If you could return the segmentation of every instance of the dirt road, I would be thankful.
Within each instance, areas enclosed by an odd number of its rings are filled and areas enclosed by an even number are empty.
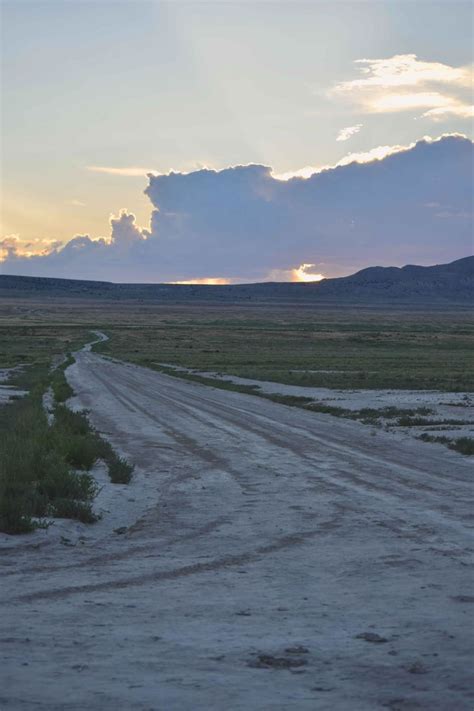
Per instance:
[[[279,710],[470,709],[474,705],[470,675],[473,641],[472,544],[473,540],[472,469],[469,459],[438,445],[398,440],[393,435],[353,422],[279,405],[260,398],[214,389],[105,359],[86,350],[67,372],[79,404],[91,410],[92,421],[138,468],[130,486],[105,485],[98,502],[104,519],[90,528],[68,523],[62,539],[51,530],[7,544],[2,537],[1,709],[173,710]]]

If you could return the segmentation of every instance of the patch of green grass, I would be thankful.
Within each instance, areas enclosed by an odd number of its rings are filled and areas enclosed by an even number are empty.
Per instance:
[[[133,472],[134,467],[124,458],[117,456],[114,451],[107,461],[109,476],[112,482],[116,484],[127,484],[130,482]]]
[[[65,371],[74,361],[72,354],[68,354],[61,364],[54,369],[51,378],[51,387],[53,391],[55,401],[58,403],[63,403],[73,396],[74,392],[72,388],[69,384],[64,375]]]
[[[66,324],[63,319],[60,324],[51,323],[48,318],[45,323],[27,323],[17,317],[18,309],[10,316],[5,318],[1,308],[2,304],[0,300],[0,367],[12,367],[20,365],[26,366],[23,373],[33,370],[39,366],[48,366],[52,361],[60,358],[65,352],[78,350],[89,338],[89,330],[82,325]],[[21,385],[22,372],[21,371],[11,380],[15,384]]]
[[[349,409],[336,406],[327,405],[326,403],[312,402],[307,405],[305,409],[323,414],[328,414],[337,417],[347,417],[355,420],[354,416],[355,412]]]
[[[98,519],[91,506],[98,490],[97,483],[89,471],[99,458],[104,459],[108,466],[111,480],[122,483],[129,483],[134,468],[115,453],[111,446],[91,427],[85,414],[71,411],[62,402],[61,394],[67,392],[65,370],[72,361],[70,356],[50,375],[47,366],[38,366],[23,374],[23,382],[28,384],[30,391],[26,397],[15,401],[0,409],[0,427],[2,434],[0,441],[0,531],[12,534],[25,533],[44,524],[45,520],[52,517],[73,518],[86,523],[92,523]],[[61,393],[54,408],[54,420],[49,426],[43,406],[43,394],[50,383],[54,393]]]
[[[62,383],[54,379],[51,386],[52,388],[55,400],[60,403],[64,402],[73,396],[74,392],[67,382]]]
[[[64,435],[58,445],[67,463],[77,469],[90,469],[99,458],[107,463],[109,476],[112,482],[125,484],[130,482],[134,468],[128,461],[118,455],[107,440],[103,439],[91,425],[85,412],[75,412],[60,404],[55,406],[55,422]],[[70,355],[65,360],[54,372],[53,377],[61,391],[65,384],[69,387],[65,375],[65,369],[74,362],[74,358]]]
[[[83,519],[87,509],[89,521],[95,518],[90,507],[98,489],[95,481],[89,473],[75,473],[64,455],[64,443],[68,437],[57,421],[49,428],[42,404],[43,387],[39,384],[26,397],[9,405],[1,411],[2,438],[0,448],[0,530],[9,533],[22,533],[30,531],[38,525],[37,519],[64,515],[67,500],[70,504],[68,509],[73,517]]]
[[[296,407],[305,407],[309,405],[313,402],[313,398],[308,397],[300,396],[273,394],[258,392],[254,394],[260,395],[266,399],[282,404],[289,406]]]
[[[445,436],[435,436],[427,433],[424,433],[417,438],[426,442],[434,442],[444,444],[450,448],[464,455],[470,456],[474,455],[474,438],[467,437],[453,438],[449,438]]]
[[[440,426],[453,425],[453,426],[469,424],[469,421],[465,420],[457,419],[432,420],[421,417],[404,416],[399,418],[397,424],[400,426],[408,427],[429,426],[434,426],[432,427]]]
[[[405,415],[398,418],[397,423],[398,426],[406,427],[410,427],[425,426],[433,424],[432,421],[424,417],[414,417],[409,415]]]
[[[85,412],[74,412],[64,406],[60,405],[55,408],[55,417],[66,436],[61,446],[66,461],[78,469],[90,469],[97,460],[101,459],[107,463],[108,473],[112,483],[130,483],[134,467],[126,460],[118,455],[108,441],[102,438],[99,434],[90,424]]]
[[[58,518],[66,518],[75,519],[83,523],[93,523],[97,521],[97,517],[93,511],[91,503],[82,501],[75,500],[68,498],[56,499],[54,512],[54,516]]]
[[[474,438],[465,437],[461,437],[456,439],[448,446],[462,454],[470,456],[474,455]]]
[[[98,449],[96,441],[97,437],[91,431],[86,417],[81,413],[76,413],[71,411],[63,405],[59,405],[55,407],[54,415],[55,417],[55,428],[58,432],[58,436],[56,445],[58,449],[62,454],[66,462],[75,469],[84,470],[90,470],[98,458]]]

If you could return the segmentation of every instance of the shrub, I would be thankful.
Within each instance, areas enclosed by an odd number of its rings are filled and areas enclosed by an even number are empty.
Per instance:
[[[97,449],[94,437],[89,436],[70,434],[68,433],[60,438],[60,448],[63,454],[65,460],[68,464],[76,469],[85,470],[90,470],[97,460]]]
[[[29,373],[31,387],[29,395],[10,404],[8,408],[0,412],[0,426],[3,434],[0,443],[0,530],[9,533],[26,533],[43,524],[37,518],[49,516],[72,518],[88,523],[98,520],[92,509],[92,502],[99,488],[93,477],[88,471],[100,457],[108,464],[110,480],[115,483],[129,483],[134,467],[115,453],[111,445],[92,428],[85,413],[73,412],[61,403],[70,397],[73,393],[64,376],[64,370],[72,361],[70,356],[48,379],[40,368]],[[49,427],[42,403],[43,393],[50,383],[56,399],[54,422]]]
[[[464,455],[474,455],[474,439],[467,437],[456,438],[449,446],[453,449]]]
[[[134,467],[129,462],[123,458],[116,456],[114,458],[108,461],[108,466],[109,476],[112,482],[115,483],[128,484],[131,479]]]
[[[92,458],[89,443],[84,446],[86,435],[74,433],[72,425],[78,430],[78,418],[69,418],[65,407],[53,425],[49,428],[42,404],[42,394],[46,385],[39,371],[36,379],[37,385],[32,388],[28,396],[9,405],[8,410],[1,413],[2,438],[0,444],[0,530],[9,533],[26,533],[41,524],[34,518],[55,515],[66,515],[66,510],[81,520],[92,520],[91,503],[97,492],[97,486],[91,474],[77,474],[71,466],[88,466]]]
[[[462,437],[455,439],[449,438],[445,436],[435,436],[424,433],[417,438],[426,442],[434,442],[444,444],[449,448],[467,456],[474,455],[474,438]]]
[[[76,501],[67,498],[55,500],[52,509],[52,515],[58,518],[69,518],[78,520],[83,523],[93,523],[97,521],[99,517],[93,512],[91,502]]]
[[[60,403],[64,402],[73,396],[74,392],[70,385],[64,380],[58,378],[54,378],[51,385],[54,395],[55,400]]]
[[[85,413],[72,411],[67,407],[63,405],[58,405],[55,409],[55,417],[62,428],[72,433],[80,435],[87,435],[90,431],[90,425]]]

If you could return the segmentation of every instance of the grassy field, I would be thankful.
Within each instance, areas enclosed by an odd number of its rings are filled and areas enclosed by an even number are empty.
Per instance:
[[[335,388],[367,388],[432,389],[448,391],[474,390],[474,370],[472,366],[472,350],[474,343],[474,326],[468,315],[447,312],[407,313],[380,311],[317,311],[310,309],[226,308],[220,310],[189,308],[137,315],[136,326],[112,323],[102,325],[111,340],[96,347],[101,352],[153,368],[164,363],[263,380],[270,380],[294,385]]]
[[[89,339],[89,330],[80,326],[43,324],[25,325],[15,319],[8,324],[0,321],[0,368],[8,368],[19,365],[25,365],[27,370],[32,366],[37,367],[50,364],[56,358],[60,358],[67,352],[74,351]]]
[[[97,346],[97,351],[159,370],[166,364],[303,386],[354,389],[429,389],[445,391],[474,391],[472,356],[474,328],[470,312],[459,310],[408,310],[344,307],[340,308],[255,304],[244,306],[201,304],[161,305],[66,301],[0,300],[0,368],[23,365],[14,375],[13,383],[29,390],[31,394],[0,409],[0,529],[15,532],[30,530],[43,516],[64,516],[93,521],[91,503],[96,492],[88,471],[98,457],[107,460],[111,481],[124,482],[130,478],[130,468],[91,430],[84,416],[74,416],[60,404],[72,394],[61,369],[52,375],[48,368],[91,339],[91,330],[103,330],[111,339]],[[49,385],[56,397],[55,424],[48,428],[41,402],[42,394]],[[424,412],[398,412],[397,417],[419,418]],[[467,454],[472,448],[472,441],[460,443]],[[301,402],[289,402],[285,397],[285,404],[315,407]],[[369,419],[379,415],[364,413]]]
[[[82,301],[50,301],[46,302],[2,300],[0,304],[0,366],[33,360],[56,351],[71,350],[92,329],[102,329],[111,339],[96,348],[101,352],[150,367],[166,363],[245,377],[305,386],[344,388],[396,388],[474,391],[474,369],[472,363],[472,351],[474,344],[474,324],[470,310],[407,310],[347,307],[303,306],[254,304],[245,306],[203,304],[163,305]]]

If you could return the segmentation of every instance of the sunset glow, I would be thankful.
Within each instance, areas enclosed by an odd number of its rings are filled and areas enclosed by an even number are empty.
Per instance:
[[[44,256],[50,254],[55,248],[59,247],[61,243],[55,240],[49,239],[43,239],[39,238],[31,240],[21,240],[19,236],[15,235],[8,235],[0,240],[0,263],[13,256],[18,257]]]
[[[315,264],[308,264],[304,263],[297,269],[292,270],[292,281],[301,282],[318,282],[324,279],[324,275],[320,273],[316,273],[308,271],[316,266]]]
[[[0,218],[0,273],[141,283],[219,285],[273,281],[312,282],[345,274],[356,265],[450,261],[465,255],[472,246],[472,196],[465,183],[471,184],[473,101],[472,3],[411,0],[236,2],[141,0],[97,0],[86,2],[2,0],[2,8],[2,206]],[[87,131],[84,125],[83,107],[87,107]],[[439,210],[424,207],[438,202]]]
[[[230,279],[220,278],[202,278],[196,279],[189,280],[168,282],[168,283],[182,285],[226,285],[230,283]]]
[[[0,594],[5,603],[0,710],[42,709],[220,711],[474,709],[470,687],[472,627],[466,624],[474,596],[468,580],[470,465],[474,454],[474,374],[469,364],[474,296],[474,0],[0,0],[0,547],[8,556]]]

